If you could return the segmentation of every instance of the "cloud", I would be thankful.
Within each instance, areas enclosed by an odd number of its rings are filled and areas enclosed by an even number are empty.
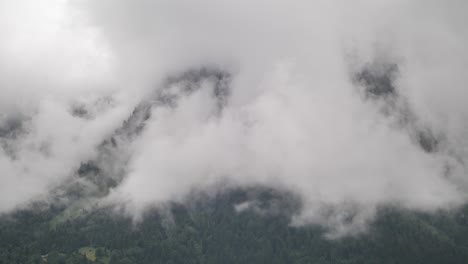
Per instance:
[[[6,145],[15,150],[15,158],[4,149],[0,157],[2,201],[0,210],[7,210],[50,189],[73,176],[81,163],[93,160],[101,167],[102,177],[118,177],[118,183],[103,200],[124,202],[134,212],[140,212],[150,205],[183,199],[193,188],[209,189],[222,179],[241,186],[258,184],[293,190],[303,198],[304,209],[294,219],[293,223],[337,223],[330,227],[338,234],[364,226],[380,205],[395,204],[417,210],[432,210],[461,204],[467,199],[465,174],[467,111],[464,101],[468,55],[464,50],[468,38],[463,11],[468,6],[462,1],[353,1],[224,1],[202,0],[193,2],[183,1],[55,1],[33,12],[31,2],[24,0],[1,3],[12,14],[0,21],[0,31],[9,40],[0,47],[2,83],[0,105],[6,117],[21,113],[22,130],[16,137],[3,139]],[[371,80],[380,81],[387,78],[394,91],[392,96],[364,96]],[[421,138],[437,140],[437,148],[422,147]],[[397,65],[392,77],[380,65]],[[366,80],[355,77],[365,69],[370,69]],[[140,106],[118,131],[140,100]],[[347,224],[342,221],[350,216],[356,219]]]
[[[71,175],[78,166],[81,160],[89,158],[93,155],[95,145],[99,144],[105,136],[112,133],[126,115],[126,103],[119,103],[120,90],[111,88],[108,60],[107,55],[100,52],[104,45],[98,44],[91,31],[83,27],[73,26],[65,1],[52,1],[47,5],[38,5],[33,1],[0,1],[1,11],[0,33],[4,41],[0,45],[0,94],[0,128],[3,132],[0,136],[0,212],[10,210],[21,204],[28,202],[31,198],[46,194],[49,190]],[[90,110],[96,110],[96,118],[92,120],[85,120],[72,116],[71,107],[76,100],[90,104]],[[118,104],[99,107],[93,103],[105,95],[112,95]]]

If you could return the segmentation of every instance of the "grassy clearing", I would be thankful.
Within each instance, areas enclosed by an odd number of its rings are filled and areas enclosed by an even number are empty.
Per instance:
[[[104,248],[84,247],[83,247],[79,249],[79,253],[85,256],[90,261],[101,264],[108,264],[110,261],[110,256],[111,252],[108,250]],[[97,256],[97,250],[102,250],[100,256]]]
[[[87,259],[94,262],[95,260],[96,262],[96,249],[92,247],[83,247],[79,249],[79,253],[86,256]]]

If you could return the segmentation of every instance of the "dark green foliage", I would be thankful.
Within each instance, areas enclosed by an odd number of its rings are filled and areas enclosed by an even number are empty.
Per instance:
[[[259,207],[265,209],[261,213],[248,210],[237,213],[233,205],[251,198],[245,191],[235,191],[213,198],[200,198],[186,205],[174,204],[170,206],[170,213],[154,210],[147,213],[140,222],[133,222],[130,218],[114,213],[109,209],[101,209],[59,225],[53,231],[49,226],[49,222],[64,209],[55,208],[22,210],[0,218],[0,264],[46,263],[42,260],[47,258],[47,263],[94,263],[78,252],[80,248],[89,247],[96,249],[96,263],[122,264],[127,263],[341,263],[373,263],[377,264],[406,263],[445,263],[468,263],[468,221],[465,215],[466,209],[453,213],[422,214],[393,208],[382,208],[366,234],[334,240],[325,240],[323,230],[317,226],[299,227],[289,227],[290,215],[298,205],[288,195],[265,191],[255,197]]]

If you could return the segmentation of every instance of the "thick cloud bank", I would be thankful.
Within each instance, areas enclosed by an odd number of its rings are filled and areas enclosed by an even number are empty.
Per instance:
[[[122,203],[133,213],[152,205],[182,199],[193,189],[210,190],[221,181],[240,186],[265,185],[295,191],[303,200],[303,211],[293,218],[293,224],[320,223],[339,233],[362,228],[380,205],[392,204],[419,210],[450,208],[466,202],[467,184],[466,175],[468,111],[465,101],[468,94],[468,55],[467,4],[463,1],[319,1],[256,1],[182,0],[160,1],[138,0],[69,1],[57,0],[40,3],[30,0],[0,2],[0,133],[0,213],[49,194],[64,184],[80,184],[96,189],[90,192],[101,201]]]

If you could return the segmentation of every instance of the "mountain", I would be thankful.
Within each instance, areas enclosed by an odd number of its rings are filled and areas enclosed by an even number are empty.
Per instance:
[[[321,225],[294,225],[292,220],[302,207],[302,199],[293,193],[263,186],[249,186],[237,187],[222,183],[217,187],[222,191],[212,193],[195,190],[180,202],[168,202],[153,208],[136,217],[115,204],[100,204],[101,199],[105,197],[125,179],[127,173],[127,164],[130,158],[129,147],[140,136],[155,108],[175,108],[181,98],[189,96],[198,89],[209,89],[217,106],[211,116],[218,117],[229,102],[229,74],[220,70],[204,68],[185,72],[177,76],[168,78],[164,84],[137,106],[120,128],[97,147],[97,158],[82,162],[74,175],[52,190],[49,201],[36,201],[21,209],[0,216],[0,263],[49,263],[103,263],[107,264],[140,263],[374,263],[468,263],[468,207],[457,210],[442,210],[435,213],[428,213],[405,210],[396,205],[379,206],[376,218],[368,223],[365,230],[341,237],[333,238],[328,235],[328,230]],[[398,73],[398,65],[373,63],[354,73],[353,78],[365,102],[378,104],[383,117],[392,119],[401,127],[405,127],[419,147],[429,154],[435,151],[440,140],[431,130],[417,124],[417,118],[392,84]],[[21,119],[12,119],[0,131],[0,138],[14,138],[21,130]],[[87,108],[81,108],[73,112],[79,118],[87,118]],[[353,221],[354,216],[351,212],[345,216],[344,223]],[[203,82],[211,82],[212,86],[203,86]],[[6,142],[2,147],[7,148]]]
[[[468,229],[468,207],[456,212],[442,211],[435,214],[417,213],[389,206],[380,209],[376,220],[370,224],[366,232],[337,239],[326,238],[324,229],[318,226],[304,226],[296,227],[290,225],[291,215],[300,208],[300,202],[293,194],[260,187],[234,189],[212,196],[194,193],[185,203],[172,203],[146,212],[141,218],[136,220],[109,207],[88,211],[79,211],[75,217],[57,224],[57,217],[63,217],[66,208],[36,204],[33,208],[20,210],[0,218],[0,263],[111,263],[262,263],[420,263],[468,263]]]

